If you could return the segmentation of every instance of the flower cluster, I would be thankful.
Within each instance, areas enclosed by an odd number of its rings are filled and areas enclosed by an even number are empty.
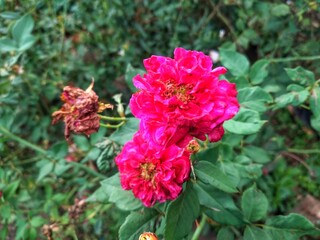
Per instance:
[[[60,97],[64,103],[60,110],[56,111],[52,114],[53,119],[52,124],[54,124],[61,120],[65,122],[65,138],[69,141],[70,133],[71,131],[78,134],[81,133],[88,135],[98,131],[100,124],[100,118],[98,115],[98,113],[103,111],[108,108],[113,108],[113,106],[109,104],[105,104],[98,101],[98,97],[93,90],[94,81],[90,85],[85,91],[79,88],[68,86],[64,87],[63,91]]]
[[[143,61],[147,72],[142,76],[138,75],[132,80],[139,91],[133,95],[130,101],[130,107],[133,115],[141,120],[139,131],[130,142],[125,145],[121,153],[116,159],[120,174],[121,182],[124,189],[131,189],[136,197],[141,199],[146,206],[151,206],[157,201],[163,202],[168,199],[175,199],[181,192],[183,182],[187,180],[190,172],[190,154],[198,150],[198,146],[192,141],[195,137],[203,141],[208,137],[211,142],[219,141],[224,133],[223,122],[235,116],[239,109],[239,104],[236,97],[237,93],[236,85],[224,80],[219,80],[220,75],[226,73],[226,69],[221,66],[212,70],[212,60],[202,52],[186,50],[182,48],[176,48],[174,52],[174,58],[159,56],[153,56]]]

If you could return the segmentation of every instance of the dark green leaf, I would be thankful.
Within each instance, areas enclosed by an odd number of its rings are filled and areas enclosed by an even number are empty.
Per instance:
[[[252,84],[259,84],[263,82],[265,78],[268,74],[267,68],[269,64],[269,61],[264,59],[260,60],[259,60],[254,63],[250,70],[249,76]]]
[[[271,159],[267,152],[267,151],[262,148],[261,148],[254,146],[247,146],[243,148],[243,150],[244,154],[251,158],[254,162],[259,163],[266,163],[271,161]]]
[[[15,180],[17,181],[14,181],[10,183],[4,188],[3,192],[3,196],[5,199],[9,199],[14,196],[20,184],[20,180]]]
[[[137,131],[139,127],[139,119],[135,118],[128,118],[127,122],[116,131],[112,134],[110,135],[109,139],[121,145],[124,145],[127,141],[131,140],[133,136]]]
[[[273,240],[269,235],[264,229],[258,228],[254,226],[247,226],[245,229],[244,233],[244,237],[243,240]]]
[[[137,69],[133,68],[131,64],[128,64],[126,70],[125,76],[125,80],[128,86],[132,92],[136,92],[137,90],[136,88],[133,84],[133,79],[135,76],[139,74],[139,75],[144,76],[142,75],[146,72],[140,69]]]
[[[247,74],[249,69],[250,64],[246,56],[232,50],[220,49],[220,55],[222,63],[231,73],[234,76],[243,76]]]
[[[315,227],[308,219],[301,215],[293,213],[286,216],[276,216],[271,218],[267,220],[266,225],[264,228],[268,233],[272,239],[276,239],[295,240],[302,236],[307,235],[313,235],[320,236],[320,230]]]
[[[234,234],[231,229],[227,227],[224,227],[220,229],[217,235],[217,240],[234,240]]]
[[[242,107],[244,107],[252,109],[260,112],[264,112],[266,110],[265,103],[268,103],[273,101],[272,96],[261,88],[262,87],[246,87],[248,88],[243,88],[238,91],[238,95],[237,96],[238,100]]]
[[[196,194],[192,188],[191,184],[187,184],[187,186],[183,193],[174,201],[169,204],[168,207],[165,218],[165,239],[171,239],[180,240],[185,236],[192,230],[192,226],[194,221],[199,215],[200,207],[198,199]]]
[[[281,95],[275,99],[276,104],[274,108],[275,109],[277,109],[285,107],[289,105],[298,106],[305,102],[306,101],[310,94],[308,90],[306,89],[304,89],[300,91],[293,91],[289,93]],[[294,88],[289,88],[292,89]]]
[[[223,126],[228,131],[232,133],[238,134],[242,134],[244,135],[257,133],[266,121],[261,121],[259,113],[253,110],[242,108],[240,108],[240,110],[236,116],[232,119],[225,122]]]
[[[212,147],[203,150],[197,153],[196,152],[195,159],[199,160],[203,160],[208,161],[214,163],[217,161],[219,154],[219,147]]]
[[[264,194],[260,191],[253,185],[253,186],[249,188],[243,193],[241,203],[241,207],[243,211],[244,215],[247,220],[251,222],[255,222],[265,218],[268,210],[268,200]]]
[[[229,177],[229,176],[225,174],[222,170],[211,163],[206,161],[201,161],[196,165],[194,167],[195,173],[197,178],[199,178],[202,182],[207,183],[223,191],[233,193],[233,192],[237,192],[236,185]]]
[[[200,182],[194,183],[194,188],[198,196],[199,201],[201,205],[211,209],[206,212],[210,218],[214,219],[213,220],[222,224],[234,225],[238,226],[243,224],[242,215],[238,208],[236,206],[230,194],[225,193],[209,185]]]
[[[142,233],[145,232],[153,231],[154,220],[158,217],[158,212],[152,209],[143,209],[143,211],[135,212],[133,212],[129,215],[127,217],[125,221],[120,228],[119,232],[119,236],[120,240],[137,240]]]

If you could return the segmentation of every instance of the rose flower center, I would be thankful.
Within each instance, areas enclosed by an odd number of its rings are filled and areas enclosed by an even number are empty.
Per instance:
[[[179,85],[174,82],[170,81],[168,81],[166,85],[166,88],[163,94],[163,97],[168,98],[172,98],[170,97],[176,96],[177,98],[178,99],[184,103],[187,103],[194,98],[189,92],[193,87],[191,84],[179,84]]]
[[[147,181],[150,181],[151,179],[153,186],[154,184],[154,177],[156,173],[156,165],[152,164],[154,163],[149,162],[147,163],[141,164],[140,167],[141,172],[140,176]]]

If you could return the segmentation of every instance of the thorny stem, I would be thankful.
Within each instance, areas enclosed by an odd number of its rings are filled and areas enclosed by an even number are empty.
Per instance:
[[[49,157],[46,150],[21,138],[10,132],[6,129],[4,127],[0,126],[0,132],[11,139],[16,141],[22,145],[34,150],[39,153],[46,156],[49,160],[53,160],[53,159]],[[69,162],[70,165],[80,168],[90,174],[100,178],[105,180],[105,176],[82,164],[77,162]]]
[[[320,150],[314,149],[296,149],[290,148],[286,150],[289,152],[297,153],[308,154],[320,154]]]
[[[274,63],[278,62],[282,62],[299,61],[309,61],[320,60],[320,56],[319,55],[317,56],[303,56],[291,57],[281,58],[277,58],[269,59],[270,62],[274,62]]]
[[[207,218],[208,217],[204,214],[202,214],[202,216],[201,221],[199,225],[196,229],[191,239],[192,240],[198,240],[203,229],[205,225]]]
[[[98,114],[99,117],[104,120],[115,121],[125,121],[128,119],[121,117],[113,117],[105,116]]]
[[[125,122],[124,121],[116,125],[106,124],[100,123],[100,126],[103,127],[116,129],[122,126]]]

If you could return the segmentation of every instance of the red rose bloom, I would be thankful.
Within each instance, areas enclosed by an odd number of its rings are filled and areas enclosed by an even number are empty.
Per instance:
[[[186,150],[173,145],[167,148],[161,147],[157,144],[153,144],[152,141],[145,140],[140,132],[137,132],[132,141],[127,142],[123,148],[121,153],[117,156],[115,160],[119,170],[121,183],[122,187],[126,190],[132,190],[135,197],[140,199],[146,207],[150,207],[154,205],[156,201],[163,202],[167,200],[172,200],[178,197],[178,196],[182,190],[182,184],[188,179],[190,172],[190,153]]]
[[[174,59],[160,56],[153,56],[143,62],[148,73],[143,76],[137,75],[133,80],[136,87],[140,90],[132,96],[130,103],[130,107],[133,113],[136,117],[141,119],[141,126],[147,134],[157,142],[161,144],[172,144],[176,143],[181,146],[185,146],[194,136],[204,141],[207,134],[211,142],[219,141],[225,132],[222,126],[223,122],[233,117],[239,111],[239,104],[236,97],[237,94],[236,85],[225,80],[219,80],[219,76],[227,71],[224,67],[219,67],[212,70],[212,60],[201,52],[193,51],[189,51],[178,47],[174,52]]]

